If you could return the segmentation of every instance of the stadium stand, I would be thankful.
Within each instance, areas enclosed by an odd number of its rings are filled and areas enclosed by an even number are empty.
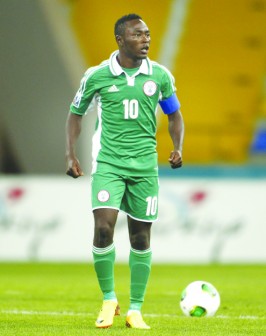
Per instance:
[[[266,48],[265,44],[266,30],[266,1],[234,0],[213,1],[203,0],[192,2],[180,53],[177,58],[174,73],[177,79],[180,99],[184,107],[184,114],[186,126],[186,133],[184,157],[186,162],[195,163],[246,163],[249,159],[249,149],[253,136],[254,126],[258,117],[259,109],[259,102],[261,98],[265,67]],[[159,132],[166,129],[165,125],[161,125]],[[160,146],[160,151],[164,150]],[[160,132],[159,137],[163,136]]]

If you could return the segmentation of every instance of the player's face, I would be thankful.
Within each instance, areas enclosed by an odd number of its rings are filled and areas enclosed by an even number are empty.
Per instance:
[[[148,28],[146,24],[141,20],[137,19],[133,20],[127,22],[124,34],[121,38],[120,42],[120,46],[127,57],[137,60],[145,59],[147,56],[150,44],[150,33]]]

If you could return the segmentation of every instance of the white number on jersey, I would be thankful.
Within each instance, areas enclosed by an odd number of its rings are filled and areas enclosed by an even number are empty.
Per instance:
[[[138,116],[139,107],[138,102],[136,99],[132,99],[132,100],[125,99],[124,101],[123,99],[124,111],[124,118],[127,119],[136,119]]]
[[[153,197],[150,196],[146,198],[147,206],[146,214],[147,216],[154,215],[156,214],[157,208],[157,199],[156,195],[155,197]]]

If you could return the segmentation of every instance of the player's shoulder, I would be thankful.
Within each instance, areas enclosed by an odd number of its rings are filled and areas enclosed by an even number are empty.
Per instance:
[[[155,75],[160,76],[163,78],[170,77],[172,81],[173,77],[173,76],[171,72],[166,66],[159,63],[155,61],[152,61],[150,60],[152,66],[153,72]]]
[[[100,75],[105,72],[108,71],[109,67],[109,60],[105,60],[98,65],[90,67],[86,70],[84,76],[86,79],[95,77],[96,76]]]
[[[158,71],[165,72],[170,72],[168,68],[167,70],[167,67],[155,61],[150,60],[151,64],[153,69]]]

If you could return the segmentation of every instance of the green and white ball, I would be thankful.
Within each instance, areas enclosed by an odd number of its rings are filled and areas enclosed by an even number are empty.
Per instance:
[[[211,283],[204,281],[194,281],[187,286],[183,291],[181,295],[180,305],[181,309],[186,316],[195,317],[202,317],[206,316],[207,317],[214,316],[218,309],[220,305],[220,297],[219,293],[215,287]]]

